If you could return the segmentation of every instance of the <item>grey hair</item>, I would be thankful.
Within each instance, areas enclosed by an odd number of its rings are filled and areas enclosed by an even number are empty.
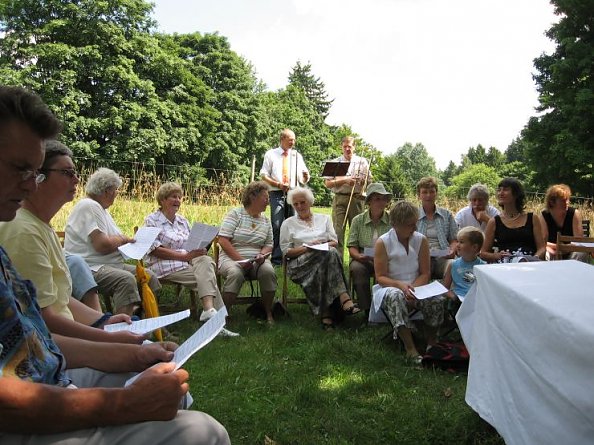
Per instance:
[[[51,139],[44,142],[45,154],[44,162],[43,162],[41,170],[45,170],[51,168],[55,163],[57,158],[61,156],[67,156],[72,158],[73,154],[71,150],[67,146],[56,140]]]
[[[85,190],[88,196],[100,196],[110,188],[118,189],[122,184],[122,180],[116,172],[107,168],[100,168],[90,176],[87,182]]]
[[[470,187],[469,191],[467,195],[467,199],[470,200],[474,196],[488,200],[490,195],[489,192],[488,188],[485,184],[476,183]]]
[[[306,187],[302,187],[298,186],[288,192],[287,196],[287,200],[288,204],[293,205],[293,200],[296,195],[303,195],[310,205],[310,206],[314,204],[314,197],[313,193],[310,189]]]

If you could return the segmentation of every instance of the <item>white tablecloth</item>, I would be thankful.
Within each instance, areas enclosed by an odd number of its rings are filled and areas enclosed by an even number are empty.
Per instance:
[[[475,266],[476,281],[461,307],[456,318],[471,357],[466,392],[466,402],[484,419],[496,428],[508,444],[549,444],[562,445],[594,443],[594,266],[574,261],[556,261]]]

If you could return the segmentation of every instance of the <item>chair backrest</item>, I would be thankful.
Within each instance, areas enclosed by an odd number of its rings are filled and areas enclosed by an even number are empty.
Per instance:
[[[594,237],[580,237],[566,236],[562,235],[558,231],[557,238],[557,244],[556,248],[557,250],[556,259],[561,260],[564,253],[579,252],[586,252],[591,254],[594,253]]]
[[[590,220],[582,220],[582,224],[583,234],[584,237],[590,237]]]

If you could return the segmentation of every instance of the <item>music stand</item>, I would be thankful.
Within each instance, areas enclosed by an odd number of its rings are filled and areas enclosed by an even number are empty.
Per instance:
[[[321,174],[322,177],[334,178],[338,176],[346,176],[350,165],[350,161],[326,161],[324,165],[323,170]]]

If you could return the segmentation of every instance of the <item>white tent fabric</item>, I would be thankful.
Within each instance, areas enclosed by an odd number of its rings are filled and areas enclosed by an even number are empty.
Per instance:
[[[574,261],[556,261],[475,266],[476,281],[468,294],[456,317],[465,343],[470,351],[470,363],[465,401],[484,419],[496,428],[508,444],[584,444],[594,442],[594,266]]]

